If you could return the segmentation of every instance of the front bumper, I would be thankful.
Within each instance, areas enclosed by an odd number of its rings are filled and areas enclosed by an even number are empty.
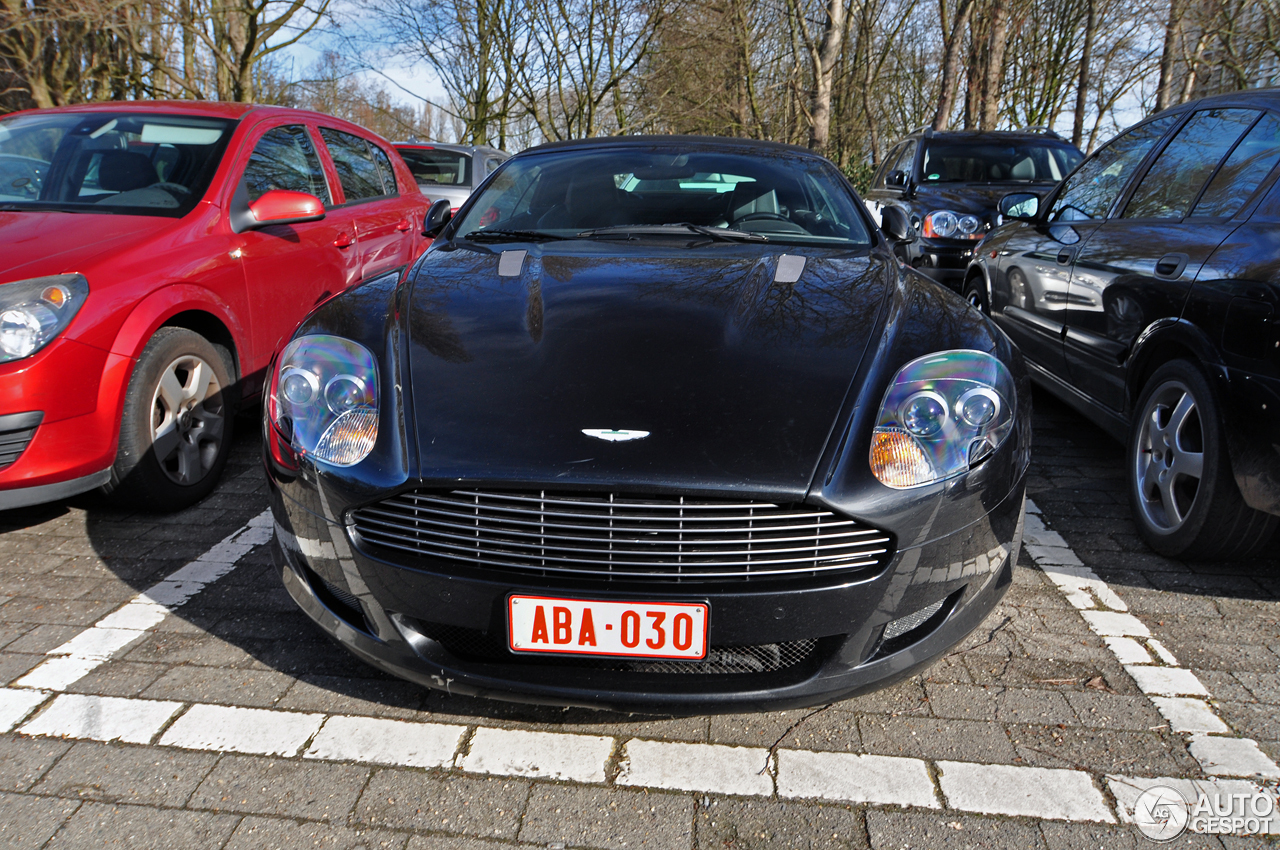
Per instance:
[[[923,274],[957,292],[961,291],[968,266],[974,256],[974,249],[978,242],[962,242],[921,238],[910,246],[909,264]]]
[[[6,454],[0,468],[0,510],[66,498],[106,482],[115,457],[122,397],[132,369],[132,359],[103,351],[75,340],[61,338],[29,358],[0,365],[0,421],[13,421],[12,426],[0,425],[0,431],[11,435],[29,428],[24,417],[38,418],[29,437],[25,437],[17,454]]]
[[[656,713],[690,714],[785,708],[827,703],[886,685],[925,667],[964,638],[985,619],[1008,587],[1021,538],[1025,480],[1020,480],[1008,495],[980,519],[919,546],[898,550],[883,568],[842,581],[775,583],[755,591],[741,584],[682,593],[673,585],[650,586],[647,590],[574,590],[533,579],[506,581],[468,577],[453,566],[436,572],[392,562],[395,557],[361,551],[344,527],[302,507],[273,485],[271,495],[276,524],[275,553],[285,586],[302,609],[341,645],[370,664],[408,680],[456,694],[525,702]],[[521,656],[506,652],[506,599],[512,592],[625,601],[706,601],[712,609],[707,641],[714,651],[732,653],[769,646],[790,663],[756,672],[699,672],[686,663],[681,673],[620,662]],[[941,601],[944,605],[926,621],[900,637],[884,640],[885,625]]]

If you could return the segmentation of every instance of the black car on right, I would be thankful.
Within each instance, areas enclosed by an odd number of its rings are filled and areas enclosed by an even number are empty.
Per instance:
[[[1046,196],[1016,192],[1000,201],[1006,222],[978,245],[965,279],[965,291],[1022,349],[1034,380],[1127,443],[1126,465],[1135,520],[1145,539],[1160,554],[1191,559],[1231,559],[1259,555],[1273,542],[1280,519],[1280,91],[1272,88],[1212,97],[1164,110],[1125,131],[1093,154]]]

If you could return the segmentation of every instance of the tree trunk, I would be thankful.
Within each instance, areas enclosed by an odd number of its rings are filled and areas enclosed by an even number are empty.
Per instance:
[[[993,0],[991,14],[988,46],[982,83],[982,98],[979,119],[979,130],[994,130],[998,120],[1008,27],[1008,0]]]
[[[1073,120],[1072,143],[1079,149],[1083,140],[1085,118],[1090,78],[1090,67],[1096,27],[1096,0],[1088,0],[1087,14],[1078,81],[1076,101]]]
[[[954,107],[961,60],[961,50],[963,46],[963,34],[972,9],[972,0],[959,0],[956,10],[956,17],[948,33],[946,15],[945,0],[940,0],[940,16],[944,31],[944,58],[941,71],[941,84],[938,105],[932,125],[935,130],[942,131],[948,128],[952,111]]]
[[[1181,36],[1181,25],[1182,9],[1179,0],[1170,0],[1169,15],[1166,25],[1163,48],[1160,63],[1160,70],[1156,101],[1156,111],[1162,110],[1173,104],[1174,77],[1176,70],[1176,54]]]
[[[814,75],[814,86],[811,103],[811,118],[809,147],[824,154],[829,144],[833,76],[841,51],[845,27],[846,8],[843,0],[827,0],[827,15],[820,43],[813,55]]]

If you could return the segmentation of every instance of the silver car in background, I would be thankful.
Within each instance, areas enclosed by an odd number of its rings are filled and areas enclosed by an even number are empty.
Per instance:
[[[476,186],[511,155],[492,147],[424,142],[403,142],[393,144],[409,167],[422,193],[433,201],[446,199],[450,201],[455,212]]]

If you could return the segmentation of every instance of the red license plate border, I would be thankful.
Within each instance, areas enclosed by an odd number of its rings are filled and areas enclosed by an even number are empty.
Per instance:
[[[633,659],[676,660],[697,663],[706,662],[709,656],[712,607],[709,599],[679,600],[651,600],[645,603],[638,603],[632,600],[571,597],[549,597],[516,592],[510,592],[506,600],[507,651],[516,656],[546,656],[573,655],[579,657],[609,659]],[[635,605],[687,605],[702,606],[705,611],[705,621],[703,639],[702,655],[696,658],[685,655],[658,655],[649,653],[623,654],[603,653],[573,649],[516,649],[513,645],[511,602],[516,598],[548,602],[599,603]]]

